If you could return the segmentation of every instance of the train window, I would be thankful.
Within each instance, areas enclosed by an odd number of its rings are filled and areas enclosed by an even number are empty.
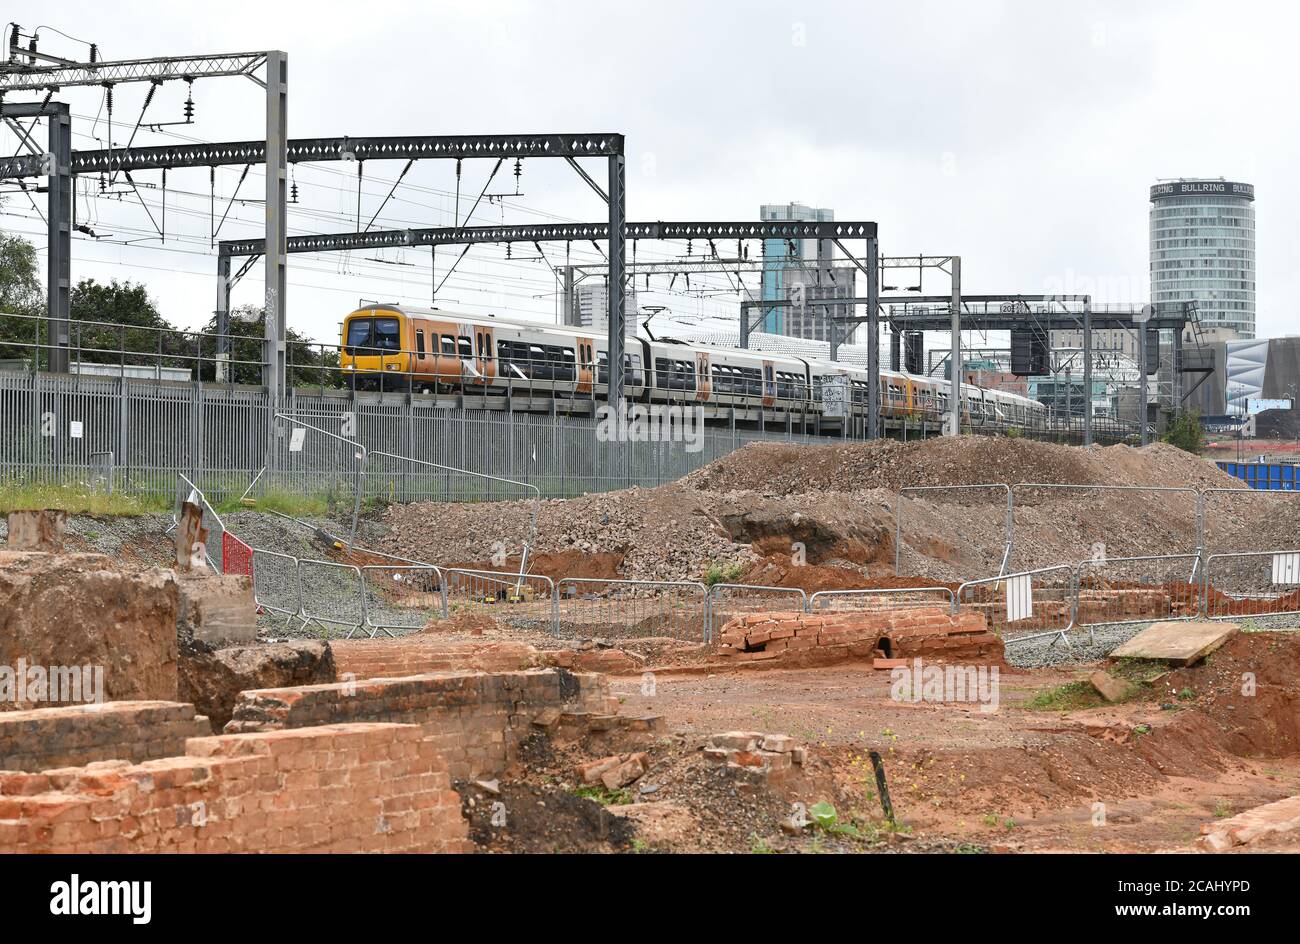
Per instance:
[[[423,329],[418,329],[415,334],[416,342],[416,349],[419,359],[422,360],[425,358],[425,333]]]
[[[526,352],[532,368],[531,374],[534,378],[548,380],[553,378],[555,369],[554,360],[548,353],[548,349],[540,345],[526,345]]]
[[[358,348],[368,346],[370,342],[371,331],[373,320],[368,318],[357,318],[351,320],[348,324],[345,348],[345,352],[351,354]]]
[[[677,385],[677,378],[673,363],[669,358],[657,357],[654,363],[654,368],[656,376],[656,386],[660,389],[675,389]]]
[[[463,359],[472,359],[473,355],[473,351],[470,338],[466,336],[458,336],[457,341],[459,356]]]
[[[456,341],[454,337],[450,335],[443,334],[441,337],[441,354],[448,356],[455,356],[457,352],[456,345]]]
[[[400,326],[398,319],[394,318],[375,318],[374,323],[374,331],[371,340],[371,345],[377,349],[389,351],[401,351]]]
[[[680,379],[680,388],[684,390],[694,391],[696,388],[694,365],[688,361],[676,361],[676,371]]]
[[[555,379],[569,381],[576,380],[575,354],[573,348],[554,348],[558,353],[556,365],[556,375]]]

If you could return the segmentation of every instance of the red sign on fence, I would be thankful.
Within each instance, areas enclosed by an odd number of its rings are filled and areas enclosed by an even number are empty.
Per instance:
[[[230,533],[222,532],[222,565],[223,573],[252,576],[253,551],[251,547]]]

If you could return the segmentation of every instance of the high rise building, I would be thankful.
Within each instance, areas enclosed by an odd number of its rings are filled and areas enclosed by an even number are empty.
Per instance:
[[[829,241],[805,239],[764,239],[764,261],[760,299],[765,300],[789,300],[796,303],[790,306],[764,308],[758,331],[820,341],[829,341],[831,318],[852,314],[850,305],[798,305],[800,301],[854,297],[856,270],[851,266],[835,266],[833,262],[833,246]],[[797,203],[761,205],[760,218],[764,221],[834,221],[834,210],[808,207]],[[853,337],[852,326],[836,325],[841,332],[841,342],[850,342]]]
[[[1201,324],[1219,337],[1254,338],[1256,321],[1255,295],[1256,291],[1254,185],[1217,179],[1182,179],[1160,182],[1150,188],[1150,278],[1152,303],[1197,301]]]
[[[587,284],[578,284],[574,299],[575,313],[569,323],[604,331],[608,331],[609,296],[607,286],[602,282]],[[625,327],[628,334],[635,330],[637,310],[637,296],[635,291],[629,290],[625,295]]]

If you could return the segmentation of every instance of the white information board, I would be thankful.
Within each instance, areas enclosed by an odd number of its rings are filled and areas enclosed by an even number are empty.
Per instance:
[[[1285,585],[1300,584],[1300,552],[1285,552],[1272,555],[1272,583],[1278,585]]]
[[[1032,614],[1033,608],[1031,575],[1019,575],[1008,579],[1006,586],[1007,612],[1007,622],[1013,622],[1028,619]]]

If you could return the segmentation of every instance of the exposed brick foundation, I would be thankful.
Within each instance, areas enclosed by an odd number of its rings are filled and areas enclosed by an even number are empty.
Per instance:
[[[414,725],[354,724],[189,740],[186,755],[134,765],[122,761],[97,763],[88,767],[32,773],[0,772],[0,851],[101,853],[146,852],[465,852],[471,849],[459,803],[436,745]]]
[[[556,667],[577,671],[616,674],[633,674],[642,670],[644,663],[624,651],[612,648],[540,650],[526,643],[504,642],[444,641],[432,636],[419,635],[390,639],[337,640],[331,643],[339,677],[349,676],[356,679],[394,677],[470,669],[491,672],[515,671],[535,668]]]
[[[261,731],[345,722],[388,721],[418,724],[447,760],[453,779],[462,780],[499,775],[517,755],[518,744],[535,730],[533,724],[544,712],[557,715],[562,711],[602,713],[616,711],[618,703],[609,696],[608,682],[603,676],[548,669],[491,674],[455,672],[244,692],[236,703],[227,732]]]
[[[1002,663],[1004,650],[1000,639],[989,632],[983,613],[965,612],[953,615],[944,607],[919,607],[893,610],[846,613],[810,614],[796,611],[755,614],[735,617],[720,630],[718,654],[740,662],[766,662],[778,660],[783,664],[821,664],[848,659],[883,657],[908,658],[919,656],[937,659]]]
[[[184,754],[186,739],[211,734],[207,719],[196,715],[194,705],[155,701],[131,701],[40,709],[27,711],[0,713],[0,770],[36,771],[83,765],[96,761],[117,759],[137,763],[152,759]]]

